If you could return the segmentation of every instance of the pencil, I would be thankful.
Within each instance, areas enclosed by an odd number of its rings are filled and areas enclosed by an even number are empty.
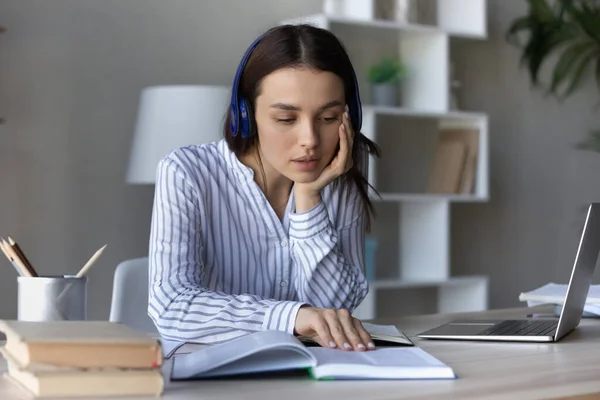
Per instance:
[[[0,242],[2,245],[3,250],[9,259],[18,270],[21,276],[31,277],[32,275],[19,258],[15,254],[12,248],[4,238],[1,238]]]
[[[35,277],[39,276],[18,244],[13,240],[11,236],[8,236],[8,239],[9,243],[17,257],[21,260],[23,264],[27,269],[30,272],[31,276]]]
[[[92,266],[97,260],[100,256],[106,247],[108,245],[104,245],[104,246],[100,248],[80,270],[76,275],[77,279],[83,277]]]
[[[23,276],[23,275],[20,269],[16,264],[13,259],[9,254],[5,248],[3,241],[0,241],[0,249],[11,263],[15,269],[17,271],[18,275]]]

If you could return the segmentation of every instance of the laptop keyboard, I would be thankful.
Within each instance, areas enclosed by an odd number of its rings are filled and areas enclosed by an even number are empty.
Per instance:
[[[481,335],[506,336],[545,336],[553,332],[557,327],[558,321],[554,320],[541,320],[533,321],[511,320],[506,320],[482,332]]]

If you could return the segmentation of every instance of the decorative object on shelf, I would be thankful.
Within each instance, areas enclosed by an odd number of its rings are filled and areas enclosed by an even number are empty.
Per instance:
[[[581,87],[590,76],[590,71],[594,75],[597,87],[600,91],[600,2],[584,0],[530,0],[527,14],[516,18],[511,24],[506,34],[507,41],[521,49],[521,65],[527,67],[533,86],[538,87],[546,86],[545,91],[547,95],[552,95],[563,101]],[[591,133],[588,139],[578,144],[579,148],[600,152],[600,130]],[[545,85],[539,80],[544,61],[552,62],[550,85]],[[522,33],[526,33],[526,41],[522,40]]]
[[[170,151],[182,146],[207,143],[219,140],[223,137],[223,122],[230,99],[230,88],[223,86],[161,86],[145,88],[142,92],[126,181],[135,184],[154,184],[157,164]]]
[[[378,0],[376,3],[376,16],[380,19],[388,20],[406,24],[414,23],[418,23],[418,0]]]
[[[449,83],[450,110],[458,110],[459,108],[458,95],[458,91],[462,86],[461,82],[455,78],[455,66],[453,62],[450,62],[449,67],[450,72]]]
[[[368,75],[371,91],[371,103],[375,105],[389,106],[394,107],[399,105],[400,89],[401,83],[408,75],[407,69],[398,58],[390,57],[383,57],[380,61],[369,68]]]
[[[367,234],[365,241],[365,271],[366,277],[369,282],[375,281],[375,259],[376,251],[378,246],[378,242],[376,238]]]

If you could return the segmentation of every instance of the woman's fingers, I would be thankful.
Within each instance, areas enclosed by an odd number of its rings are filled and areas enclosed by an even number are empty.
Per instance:
[[[343,174],[351,169],[353,163],[352,156],[352,150],[354,135],[350,121],[348,111],[346,111],[343,116],[343,120],[341,126],[343,131],[340,137],[340,153],[342,153],[342,141],[345,144],[344,149],[344,154],[346,155],[346,159],[344,163],[344,168],[342,172]]]
[[[363,326],[362,322],[361,321],[357,319],[353,319],[354,325],[358,333],[362,340],[362,343],[366,344],[367,348],[367,350],[371,350],[375,349],[375,346],[371,337],[371,336]]]
[[[340,146],[339,151],[336,157],[336,164],[335,166],[337,175],[341,175],[346,171],[346,167],[349,156],[347,127],[344,116],[344,122],[340,125],[339,146]]]
[[[299,334],[303,333],[305,327],[308,331],[306,334],[313,338],[320,346],[327,348],[335,348],[348,351],[350,350],[361,351],[371,350],[375,348],[373,341],[370,335],[363,326],[360,320],[353,318],[348,310],[344,309],[322,309],[317,308],[309,310],[310,314],[304,315],[309,318],[305,320],[306,326],[302,325],[300,319]]]
[[[327,309],[324,313],[328,326],[334,341],[336,342],[338,348],[344,350],[352,350],[353,347],[345,332],[345,330],[337,314],[336,310],[331,309]]]
[[[348,143],[348,147],[351,153],[352,145],[353,147],[354,138],[355,134],[352,128],[351,122],[350,120],[348,111],[344,112],[343,122],[346,126],[345,130],[347,134]]]
[[[365,351],[368,342],[365,344],[363,339],[359,333],[353,321],[354,319],[351,315],[349,311],[344,309],[341,309],[337,311],[338,318],[344,330],[345,334],[349,341],[352,347],[356,351]]]
[[[317,335],[315,339],[320,346],[327,348],[335,348],[339,346],[334,339],[331,334],[330,327],[328,321],[319,313],[315,313],[315,320],[313,323],[313,328],[316,334]]]

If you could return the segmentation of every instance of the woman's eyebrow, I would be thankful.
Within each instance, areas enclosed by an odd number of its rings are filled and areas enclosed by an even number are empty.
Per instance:
[[[291,104],[287,104],[278,102],[270,105],[271,108],[275,108],[288,111],[299,111],[302,109],[299,107]],[[324,110],[330,108],[336,107],[342,105],[342,102],[338,100],[333,100],[319,107],[319,110]]]

